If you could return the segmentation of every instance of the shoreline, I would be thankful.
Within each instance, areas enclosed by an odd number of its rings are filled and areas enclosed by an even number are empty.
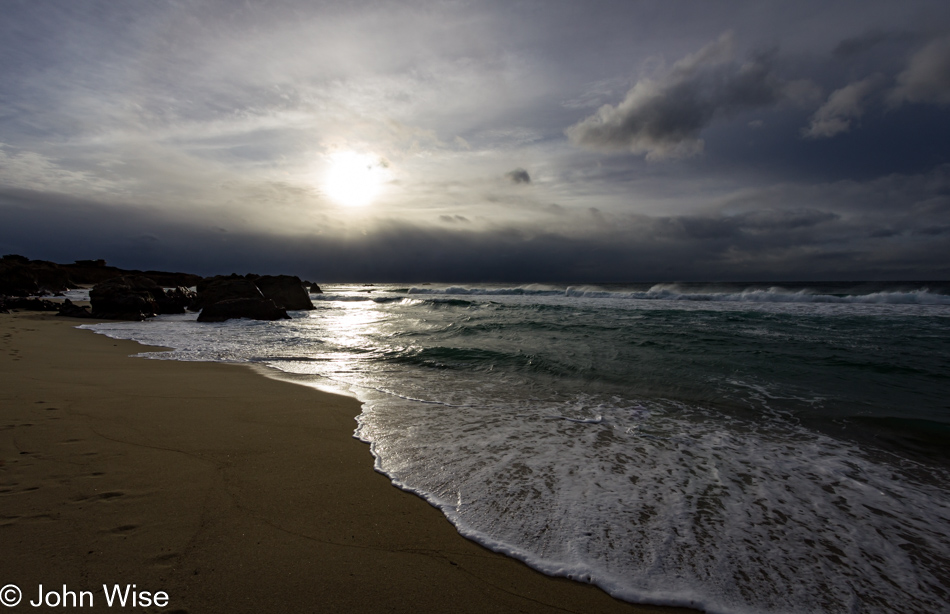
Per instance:
[[[165,612],[256,612],[290,608],[333,611],[578,612],[676,613],[695,610],[631,604],[614,599],[594,586],[545,575],[462,537],[440,511],[419,497],[399,489],[376,470],[367,444],[352,437],[361,405],[355,398],[328,393],[304,384],[268,377],[246,365],[143,360],[129,355],[160,349],[75,329],[85,321],[21,312],[0,315],[3,420],[0,424],[0,542],[3,548],[0,583],[19,585],[26,601],[35,598],[38,585],[95,593],[95,610],[107,611],[101,585],[136,584],[139,591],[165,591],[170,599]]]

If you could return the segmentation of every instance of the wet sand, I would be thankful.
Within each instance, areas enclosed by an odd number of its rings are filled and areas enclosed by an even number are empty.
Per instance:
[[[63,611],[59,608],[31,608],[41,583],[46,591],[91,591],[95,606],[81,611],[114,611],[131,608],[108,607],[101,586],[134,584],[137,591],[168,593],[168,605],[136,610],[202,613],[225,612],[651,612],[671,614],[690,610],[634,606],[613,599],[595,587],[544,575],[462,538],[440,512],[419,498],[394,488],[386,477],[375,472],[368,446],[352,437],[360,407],[357,400],[271,379],[241,365],[146,360],[128,355],[154,349],[72,328],[84,322],[24,311],[0,316],[0,585],[20,586],[24,599],[14,611]]]

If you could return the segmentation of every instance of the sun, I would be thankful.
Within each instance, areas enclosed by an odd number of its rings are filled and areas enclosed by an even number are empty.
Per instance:
[[[355,207],[364,206],[372,202],[379,193],[389,175],[388,164],[377,156],[349,151],[332,153],[323,184],[324,191],[333,201],[346,206]]]

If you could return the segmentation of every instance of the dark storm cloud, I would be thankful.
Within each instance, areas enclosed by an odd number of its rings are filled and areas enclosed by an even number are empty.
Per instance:
[[[654,251],[664,242],[680,247],[669,255],[676,259],[691,253],[706,263],[695,262],[694,266],[713,267],[726,264],[748,268],[761,267],[763,263],[780,258],[789,262],[802,259],[805,254],[829,253],[839,251],[844,245],[839,239],[844,235],[858,232],[838,223],[840,218],[837,214],[816,210],[800,210],[796,211],[756,210],[733,215],[714,214],[710,215],[686,215],[645,219],[639,220],[639,230],[645,233],[641,238],[643,245],[650,245]]]
[[[902,42],[915,39],[919,34],[903,31],[890,31],[876,28],[862,34],[842,40],[832,51],[835,57],[841,59],[850,59],[867,52],[883,44],[891,42]]]
[[[518,168],[507,173],[506,173],[505,177],[515,184],[527,184],[531,182],[530,174],[523,168]]]
[[[884,76],[879,73],[847,85],[833,92],[825,103],[813,114],[809,127],[803,130],[803,136],[810,138],[827,138],[850,130],[852,126],[864,113],[867,98],[874,92],[882,87],[886,80]]]
[[[950,206],[939,204],[939,184],[924,189],[930,195],[922,204],[907,203],[907,216],[844,215],[821,208],[759,208],[733,213],[690,214],[673,216],[611,215],[598,211],[579,211],[559,228],[518,227],[500,224],[481,230],[472,225],[418,226],[390,218],[361,234],[310,234],[291,237],[245,231],[222,232],[218,226],[163,219],[153,211],[117,208],[57,195],[20,190],[0,192],[0,213],[7,223],[0,230],[0,252],[66,262],[78,259],[103,258],[115,265],[133,268],[157,268],[211,274],[236,272],[289,273],[318,281],[555,281],[574,282],[694,279],[731,279],[936,278],[950,276],[950,263],[937,255],[950,252]],[[942,212],[926,224],[914,218],[923,206]],[[892,232],[883,232],[882,220],[891,223]]]
[[[470,223],[470,221],[467,217],[460,215],[440,215],[439,218],[440,221],[448,223]]]
[[[711,239],[744,237],[751,238],[755,236],[773,238],[801,229],[812,229],[817,226],[838,220],[840,216],[834,213],[812,209],[800,209],[798,210],[759,210],[744,212],[732,215],[698,216],[682,216],[674,218],[661,218],[668,232],[673,229],[673,235],[680,233],[691,238]]]
[[[687,157],[702,152],[703,143],[698,136],[715,118],[742,110],[772,105],[783,97],[783,84],[773,71],[772,54],[761,54],[741,64],[734,60],[735,43],[732,36],[727,34],[693,54],[677,61],[667,73],[656,79],[644,79],[637,82],[619,105],[604,105],[595,114],[568,128],[566,132],[571,141],[578,145],[597,150],[646,153],[648,158]]]
[[[950,226],[933,226],[919,229],[914,231],[913,234],[922,235],[940,235],[950,233]]]
[[[890,96],[890,101],[894,106],[905,102],[914,103],[928,103],[942,105],[950,104],[950,34],[929,43],[911,58],[906,69],[897,76],[897,86]]]

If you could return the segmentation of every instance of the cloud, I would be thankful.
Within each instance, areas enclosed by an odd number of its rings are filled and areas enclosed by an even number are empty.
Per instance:
[[[700,6],[686,14],[674,5],[610,2],[612,10],[593,11],[579,3],[416,3],[319,2],[296,0],[274,3],[126,3],[113,11],[108,0],[91,0],[78,9],[12,2],[0,24],[0,54],[12,59],[0,83],[0,191],[18,188],[50,195],[48,205],[24,197],[0,210],[0,244],[32,256],[125,258],[144,267],[202,268],[208,272],[269,270],[348,279],[407,275],[492,279],[507,275],[596,279],[632,275],[733,277],[733,269],[711,267],[727,257],[769,274],[768,266],[804,271],[801,250],[871,253],[882,244],[863,238],[886,230],[897,263],[911,236],[938,261],[948,236],[927,233],[950,224],[950,192],[927,191],[914,182],[889,181],[878,186],[819,183],[923,172],[944,160],[950,117],[939,109],[906,107],[897,113],[872,113],[890,87],[901,86],[900,104],[936,100],[922,85],[940,76],[924,47],[935,38],[898,38],[881,32],[916,32],[918,11],[876,0],[857,14],[845,7],[801,5],[777,12],[744,2],[728,9]],[[372,207],[345,210],[322,195],[328,154],[339,149],[385,155],[394,177]],[[825,109],[814,118],[870,128],[858,139],[800,139],[819,106]],[[893,81],[848,103],[829,92],[879,71]],[[704,148],[711,154],[699,164],[651,164],[643,159],[697,155]],[[780,41],[783,54],[746,56],[745,48]],[[717,209],[720,200],[746,190],[751,198]],[[929,20],[931,32],[946,32],[944,21]],[[774,263],[784,244],[789,262]],[[728,26],[738,34],[714,40]],[[599,154],[634,151],[641,157]]]
[[[532,181],[529,174],[524,168],[517,168],[505,174],[505,177],[515,184],[528,184]]]
[[[568,282],[691,279],[814,279],[877,278],[936,279],[950,275],[950,265],[943,256],[950,248],[950,164],[923,175],[895,175],[868,182],[841,181],[830,184],[778,184],[755,190],[747,189],[709,203],[704,212],[652,215],[587,207],[562,207],[544,220],[471,219],[454,213],[415,223],[397,213],[371,224],[355,219],[352,227],[320,229],[288,236],[249,226],[230,228],[224,233],[214,219],[200,224],[167,211],[102,204],[60,194],[0,188],[0,252],[61,261],[102,257],[116,266],[190,271],[205,275],[231,272],[288,273],[319,281],[563,281]]]
[[[896,88],[889,94],[889,102],[896,107],[905,102],[915,103],[950,104],[950,36],[945,36],[928,44],[912,57],[906,69],[898,75]]]
[[[469,218],[458,214],[454,215],[449,215],[445,214],[439,216],[439,220],[443,222],[450,223],[470,223]]]
[[[885,43],[904,42],[912,40],[918,35],[910,31],[884,30],[877,27],[862,34],[842,40],[833,50],[832,54],[837,58],[843,60],[849,60],[867,52]]]
[[[803,136],[814,139],[831,137],[840,133],[849,131],[853,120],[860,118],[864,112],[865,99],[876,90],[881,87],[884,81],[883,75],[876,74],[861,80],[850,84],[833,92],[825,103],[813,114],[809,127],[803,130]]]
[[[818,236],[813,234],[814,228],[839,220],[840,216],[831,212],[814,209],[760,209],[731,215],[718,214],[708,215],[688,215],[653,218],[650,223],[663,235],[669,238],[691,241],[727,241],[734,247],[741,246],[746,249],[766,238],[771,246],[810,243]],[[803,229],[809,229],[808,236],[798,231]]]
[[[566,133],[574,144],[590,149],[613,152],[645,153],[648,159],[692,157],[702,152],[704,143],[698,136],[717,116],[727,115],[741,110],[772,105],[783,96],[782,85],[773,72],[771,55],[760,55],[741,65],[734,61],[735,43],[732,34],[725,34],[716,41],[676,62],[667,73],[656,79],[640,79],[617,106],[604,105],[594,114],[567,129]]]
[[[84,170],[71,169],[44,155],[33,151],[16,151],[0,141],[0,185],[26,189],[44,189],[62,191],[98,192],[116,188],[116,183]]]

